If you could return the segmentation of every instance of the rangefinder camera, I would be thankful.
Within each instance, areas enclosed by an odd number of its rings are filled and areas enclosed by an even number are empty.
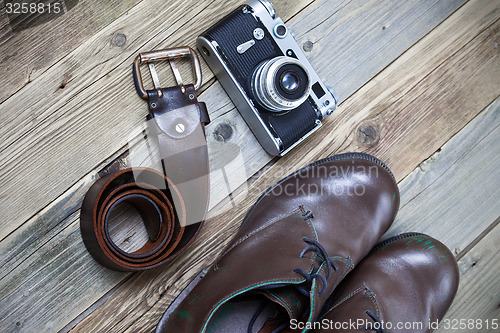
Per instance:
[[[272,3],[266,0],[252,0],[236,9],[202,34],[197,40],[197,47],[204,58],[260,143],[269,154],[282,156],[318,129],[322,125],[321,120],[332,113],[336,107],[337,100],[332,90],[323,83],[306,58],[291,31],[287,29],[282,19],[276,16]]]

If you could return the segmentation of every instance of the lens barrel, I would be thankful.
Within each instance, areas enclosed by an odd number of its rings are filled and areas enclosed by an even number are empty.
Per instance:
[[[262,63],[255,69],[252,81],[252,90],[257,101],[265,108],[274,112],[281,112],[291,110],[299,106],[308,98],[311,88],[309,74],[299,61],[293,58],[281,56]]]

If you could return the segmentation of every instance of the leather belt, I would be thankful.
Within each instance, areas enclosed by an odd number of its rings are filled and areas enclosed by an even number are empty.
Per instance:
[[[197,101],[196,90],[201,84],[201,72],[198,58],[192,49],[185,47],[139,54],[134,62],[133,71],[137,91],[142,98],[148,99],[150,113],[147,118],[150,131],[158,141],[160,154],[162,159],[163,173],[147,168],[131,168],[107,175],[97,180],[87,192],[82,204],[80,222],[82,238],[90,254],[101,264],[111,269],[123,271],[136,271],[154,268],[167,262],[182,252],[194,239],[204,222],[208,208],[209,186],[209,175],[208,154],[205,135],[205,125],[210,122],[205,103]],[[128,203],[138,211],[144,223],[149,239],[139,250],[130,253],[122,250],[112,241],[108,230],[109,218],[114,209],[122,203]],[[152,62],[164,59],[169,60],[179,85],[174,87],[164,89],[159,87],[156,71]],[[186,56],[191,56],[197,84],[183,84],[173,59]],[[146,91],[143,87],[139,67],[142,62],[148,62],[156,89]]]

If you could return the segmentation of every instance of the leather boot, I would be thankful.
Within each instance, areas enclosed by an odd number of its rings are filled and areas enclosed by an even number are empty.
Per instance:
[[[459,274],[455,258],[445,245],[429,236],[416,233],[406,233],[389,239],[377,245],[370,253],[344,280],[335,290],[325,306],[324,312],[326,312],[316,324],[324,328],[313,332],[332,332],[330,331],[391,333],[402,332],[432,332],[443,317],[451,304],[458,288]]]
[[[328,297],[343,278],[372,248],[392,223],[399,206],[399,194],[396,182],[388,168],[377,159],[367,154],[351,153],[334,156],[314,163],[285,178],[262,195],[248,212],[238,231],[218,260],[175,310],[169,309],[162,318],[156,332],[262,332],[287,330],[291,319],[308,324],[316,319]]]

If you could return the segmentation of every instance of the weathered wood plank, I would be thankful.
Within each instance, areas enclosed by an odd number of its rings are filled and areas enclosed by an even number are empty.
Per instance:
[[[222,243],[231,234],[234,229],[234,222],[230,225],[228,224],[225,229],[220,230],[221,228],[219,223],[213,224],[208,224],[200,238],[200,242],[209,238],[212,243],[208,244],[201,243],[201,246],[199,245],[192,247],[193,250],[178,260],[176,260],[177,264],[182,263],[189,264],[186,266],[171,268],[167,267],[166,270],[164,282],[168,282],[170,277],[169,274],[173,274],[175,269],[175,278],[176,283],[174,284],[175,288],[187,281],[185,273],[191,269],[195,271],[202,266],[204,266],[208,260],[212,260],[221,248],[221,239]],[[144,288],[144,283],[148,281],[154,281],[155,285],[145,291],[140,295],[152,296],[143,301],[139,300],[139,304],[144,304],[149,307],[153,306],[154,308],[155,318],[157,318],[164,309],[166,305],[164,300],[173,288],[171,288],[172,284],[168,283],[162,284],[160,279],[157,279],[157,272],[148,272],[149,275],[137,275],[139,282],[135,279],[135,284],[127,285],[129,289],[129,295],[137,292],[137,287]],[[151,326],[155,324],[154,320],[147,323],[140,322],[138,327],[142,327]],[[125,321],[122,325],[115,322],[110,326],[120,325],[121,328],[129,327]],[[126,308],[129,310],[122,310],[123,316],[126,317],[131,315],[124,315],[130,311],[135,312],[130,308]],[[164,296],[161,295],[165,292],[165,288],[169,288],[171,290]],[[427,156],[431,153],[427,150],[423,156]],[[450,132],[446,135],[451,136],[453,132]],[[198,261],[193,262],[194,258],[198,258]],[[209,235],[218,235],[218,237],[212,237]],[[117,303],[108,303],[118,306]],[[154,303],[159,298],[161,301]],[[92,325],[97,321],[91,321]],[[253,193],[256,195],[260,194],[260,190],[259,193]],[[87,260],[91,260],[87,255]],[[142,326],[142,324],[146,324],[146,326]],[[82,328],[86,326],[78,326]],[[445,140],[445,137],[440,139]],[[72,227],[77,228],[77,225]],[[226,219],[221,221],[227,221]],[[174,279],[172,275],[172,279],[171,281]],[[171,294],[175,296],[175,293]],[[104,325],[100,326],[104,328]],[[179,278],[181,276],[184,278]],[[80,242],[80,246],[82,246]],[[129,321],[128,325],[130,325]]]
[[[125,145],[131,130],[136,125],[142,123],[147,112],[143,101],[135,94],[129,65],[139,49],[144,50],[158,48],[158,43],[173,44],[176,39],[181,44],[188,36],[181,37],[184,33],[180,27],[194,18],[201,22],[207,22],[206,12],[228,12],[222,1],[203,1],[196,5],[211,8],[205,12],[189,10],[194,4],[185,1],[180,5],[157,0],[147,0],[140,3],[53,66],[36,80],[0,105],[1,113],[0,119],[4,125],[0,131],[0,157],[1,169],[0,180],[3,185],[0,195],[3,201],[2,220],[8,221],[8,226],[0,234],[0,239],[20,225],[16,221],[25,220],[60,195],[60,189],[68,188],[102,161]],[[114,132],[116,120],[119,124],[122,119],[129,123],[128,129],[121,133],[123,140],[114,140],[97,130],[108,124],[109,133]],[[127,38],[128,42],[121,47],[110,45],[110,40],[119,29]],[[44,192],[44,196],[27,198],[22,192],[28,188],[35,193]],[[42,187],[28,185],[39,183],[42,178],[53,180]],[[64,88],[60,89],[60,82],[65,77],[69,78]],[[96,141],[105,143],[110,150],[95,145]],[[111,102],[108,98],[125,101],[122,105]],[[29,147],[39,147],[36,151],[25,155]],[[80,168],[88,162],[93,163],[94,167]],[[127,91],[128,100],[123,98],[121,91]],[[191,31],[189,36],[193,39],[197,31]],[[78,161],[73,158],[80,154]],[[208,24],[200,24],[200,29]]]
[[[137,51],[177,44],[193,44],[195,36],[230,8],[221,2],[199,3],[194,8],[205,8],[198,14],[186,9],[187,3],[173,8],[163,6],[157,11],[153,1],[145,0],[129,11],[128,16],[119,19],[0,106],[4,110],[17,110],[21,100],[25,108],[16,112],[0,112],[0,119],[5,125],[0,131],[0,160],[2,164],[0,179],[5,184],[0,191],[0,197],[4,198],[2,214],[9,218],[0,218],[0,240],[76,182],[81,174],[86,174],[106,158],[125,145],[130,134],[139,133],[146,112],[144,103],[135,95],[128,64]],[[313,30],[315,35],[330,33],[331,43],[321,42],[323,52],[311,55],[311,61],[316,65],[321,76],[326,77],[344,68],[345,63],[361,54],[385,54],[365,62],[366,68],[371,68],[369,75],[364,72],[358,79],[356,72],[344,72],[356,85],[344,91],[342,82],[328,81],[347,96],[364,84],[364,79],[371,77],[458,7],[463,1],[439,1],[434,4],[411,1],[405,2],[405,7],[392,12],[393,1],[375,2],[354,1],[346,3],[340,1],[330,2],[322,0],[307,8],[303,13],[308,20],[294,20],[289,25],[299,36],[300,43],[305,45],[307,41],[303,32],[311,28],[310,20],[317,15],[323,15],[314,21],[323,22]],[[230,142],[239,146],[245,161],[253,161],[246,166],[246,175],[252,175],[270,160],[269,156],[260,148],[239,115],[216,83],[212,91],[202,95],[202,99],[208,99],[211,107],[213,123],[207,130],[209,137],[219,137],[218,124],[229,125],[233,132]],[[394,24],[380,35],[371,32],[372,27],[364,12],[380,7],[384,8],[390,20],[403,19],[403,25]],[[109,37],[119,29],[130,41],[121,48],[109,47]],[[209,140],[212,156],[226,156],[231,149],[214,139]],[[288,10],[279,14],[284,17],[294,8],[301,8],[299,2],[279,2],[276,10]],[[28,188],[35,193],[43,191],[46,195],[38,197],[25,197],[20,190]],[[189,34],[179,28],[181,24],[177,17],[192,23]],[[326,54],[335,54],[340,63],[321,63],[319,59],[330,59]],[[151,40],[144,42],[144,31],[160,31]],[[65,75],[71,77],[64,89],[59,89],[60,81]],[[355,49],[338,41],[357,41]],[[332,26],[336,27],[334,35],[327,31]],[[422,20],[422,15],[429,17],[431,21]],[[381,39],[374,44],[374,37]],[[353,23],[352,19],[359,20],[358,24]],[[220,193],[218,188],[211,193]],[[165,17],[175,18],[168,21]]]
[[[394,224],[388,232],[387,237],[410,230],[415,231],[431,229],[447,237],[442,241],[457,253],[469,244],[470,239],[463,240],[466,233],[470,237],[476,237],[493,221],[500,215],[500,177],[498,177],[498,167],[500,163],[500,98],[497,98],[491,105],[459,132],[437,152],[420,164],[418,168],[400,183],[400,189],[402,193],[400,210]]]
[[[490,325],[495,318],[497,325],[500,317],[500,308],[499,304],[500,296],[500,280],[499,276],[500,266],[500,245],[499,241],[500,237],[500,224],[497,224],[495,228],[492,230],[462,258],[458,262],[461,280],[458,291],[454,302],[441,323],[440,328],[435,332],[450,332],[450,329],[445,329],[444,325],[448,319],[453,325],[453,320],[458,320],[456,327],[460,328],[460,319],[465,319],[465,324],[470,324],[469,319],[474,320],[474,325],[469,326],[465,329],[452,330],[456,332],[498,332],[498,325],[496,329]],[[482,326],[478,326],[478,320],[481,322]]]
[[[85,247],[80,246],[81,238],[79,227],[79,214],[75,213],[58,225],[58,237],[50,239],[36,253],[17,265],[10,275],[11,279],[2,281],[0,321],[3,330],[7,332],[18,332],[56,331],[74,318],[74,308],[84,305],[90,306],[95,300],[96,295],[101,296],[101,287],[100,282],[123,279],[127,273],[105,270],[96,262],[84,265],[85,262],[91,260]],[[76,269],[82,269],[78,274],[74,274]]]
[[[339,98],[342,101],[359,89],[358,80],[367,82],[411,45],[412,45],[429,31],[428,27],[432,27],[441,22],[458,8],[467,1],[435,1],[431,2],[415,1],[402,1],[380,2],[373,3],[369,1],[345,1],[346,5],[332,10],[325,9],[330,5],[330,1],[324,0],[325,6],[311,6],[305,10],[303,14],[306,19],[298,25],[297,30],[297,37],[303,49],[311,60],[313,67],[322,69],[320,73],[323,79],[333,87]],[[319,21],[307,19],[309,17],[325,17]]]
[[[60,1],[62,9],[60,13],[8,15],[5,6],[5,1],[0,1],[0,19],[5,25],[0,31],[0,66],[2,74],[2,88],[0,92],[0,103],[29,83],[37,78],[51,66],[92,36],[122,15],[142,0],[85,1],[73,0]],[[115,36],[115,43],[121,44],[120,36]]]
[[[481,78],[488,84],[495,84],[495,59],[495,51],[491,50],[498,31],[497,26],[498,14],[491,16],[492,8],[483,8],[481,2],[477,1],[465,6],[422,40],[398,60],[382,72],[379,76],[394,78],[390,80],[378,80],[376,85],[369,84],[353,95],[345,104],[350,105],[366,104],[361,108],[344,109],[347,117],[358,117],[357,122],[374,117],[379,112],[372,107],[370,95],[390,90],[387,100],[393,103],[385,105],[384,111],[391,120],[385,124],[390,128],[393,124],[404,124],[405,120],[417,126],[410,143],[405,142],[381,140],[367,152],[381,151],[382,160],[391,160],[390,166],[400,180],[411,163],[419,158],[424,159],[435,150],[434,145],[443,145],[456,131],[466,124],[478,111],[468,113],[459,104],[453,104],[456,94],[440,94],[443,74],[457,68],[457,63],[463,64],[464,58],[468,59],[466,65],[461,67],[461,73],[446,78],[448,85],[453,87],[466,98],[473,100],[471,106],[482,104],[486,106],[491,99],[491,90],[481,97],[478,91],[484,91],[484,86],[475,91],[469,88]],[[208,222],[202,233],[189,252],[180,257],[175,265],[164,270],[134,275],[106,300],[103,305],[75,327],[75,331],[85,331],[91,328],[98,331],[116,330],[132,332],[141,329],[151,329],[168,305],[197,272],[213,261],[233,233],[249,207],[264,189],[276,182],[283,174],[289,172],[288,159],[294,159],[293,170],[331,151],[344,151],[343,142],[335,148],[334,138],[323,138],[323,142],[308,142],[286,157],[279,160],[251,185],[246,197],[236,196],[238,206],[231,211]],[[488,221],[482,219],[481,224],[477,223],[477,232],[451,236],[447,229],[435,223],[417,231],[426,232],[442,240],[453,248],[454,242],[459,246],[470,243]],[[415,110],[406,100],[418,102],[419,98],[431,98],[428,102],[437,105],[434,113],[441,114],[446,109],[441,105],[448,105],[447,122],[456,117],[462,120],[455,127],[440,127],[438,131],[434,126],[435,117],[426,113],[425,104]],[[469,18],[469,39],[464,47],[462,43],[453,45],[444,43],[451,35],[447,32],[459,29],[465,18]],[[470,221],[450,219],[442,223],[458,229]],[[485,153],[484,145],[492,138],[488,136],[468,154]],[[419,148],[418,152],[409,148],[428,136],[432,136],[432,142]],[[454,144],[442,149],[447,154],[453,154],[463,142],[455,139]],[[415,122],[406,112],[419,113],[418,117],[428,116],[428,122]],[[439,52],[446,51],[442,58],[436,58],[431,45],[441,45]],[[410,85],[413,81],[406,78],[410,70],[414,70],[418,86]],[[431,96],[422,95],[421,90],[437,92]],[[492,107],[488,112],[496,117],[497,109]],[[418,71],[422,63],[433,65]],[[489,125],[497,128],[498,124],[489,120]],[[145,288],[144,281],[154,281]],[[490,204],[497,203],[493,194]],[[399,107],[406,102],[407,107],[403,110]],[[471,137],[481,137],[481,131]],[[109,318],[108,313],[114,313],[116,317]],[[497,138],[498,130],[491,132]],[[460,196],[454,196],[454,200],[461,200]],[[301,154],[306,155],[303,164]],[[464,134],[473,131],[473,126]],[[346,145],[350,149],[355,143]],[[490,180],[481,177],[482,182]],[[349,128],[357,128],[356,123]],[[476,184],[480,189],[482,184]]]
[[[59,329],[84,310],[125,277],[126,274],[108,271],[98,275],[91,267],[86,267],[80,274],[76,274],[74,269],[82,267],[81,261],[94,262],[84,248],[78,230],[78,214],[71,216],[64,220],[67,215],[78,209],[83,195],[97,175],[94,170],[68,191],[62,199],[16,230],[16,237],[9,237],[0,243],[0,252],[4,254],[1,265],[2,269],[1,290],[1,303],[9,305],[1,308],[9,313],[0,317],[9,322],[7,326],[15,330],[22,326],[22,330],[34,330],[42,324],[47,324],[46,329]],[[80,283],[72,282],[75,287],[69,288],[65,285],[41,284],[49,275],[55,281],[60,281],[63,267],[63,272],[72,272],[72,278],[81,278],[88,282]],[[32,303],[28,298],[38,305],[31,307],[37,309],[37,314],[29,317],[18,313],[29,309],[17,307],[14,311],[10,304],[17,304]],[[64,255],[56,256],[48,266],[44,258],[53,256],[53,247],[65,249]],[[55,304],[51,295],[44,287],[54,287],[53,291],[60,296],[61,302]],[[288,6],[286,12],[291,17],[294,13],[289,10],[303,6],[308,2],[295,2],[295,6]],[[31,287],[21,290],[23,277]],[[75,268],[68,270],[66,264],[75,263]],[[64,311],[64,315],[56,317],[51,314]],[[61,242],[57,237],[65,237],[65,242]],[[61,265],[54,267],[53,263],[59,261]],[[56,304],[61,304],[61,309],[55,309]],[[78,299],[78,306],[74,305],[74,299]],[[18,277],[11,280],[6,275]],[[99,269],[103,269],[100,265],[92,264]],[[67,258],[76,257],[76,261]],[[43,281],[35,281],[38,277]],[[90,278],[94,275],[100,278]],[[15,320],[11,317],[18,315]],[[100,292],[94,293],[97,288]],[[73,305],[68,307],[68,302]],[[24,274],[28,270],[29,275]],[[99,166],[97,170],[103,169]],[[73,243],[72,247],[68,242]],[[48,271],[43,270],[48,267]]]

